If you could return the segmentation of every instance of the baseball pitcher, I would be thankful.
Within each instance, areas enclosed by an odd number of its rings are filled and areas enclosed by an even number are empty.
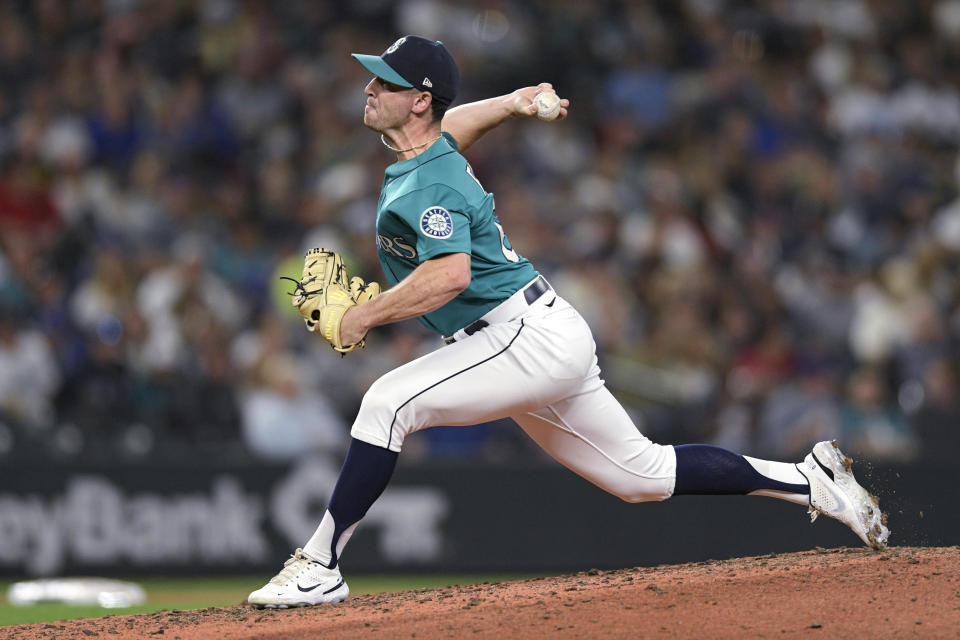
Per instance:
[[[342,601],[350,594],[337,562],[356,526],[387,485],[407,435],[435,425],[468,425],[509,417],[557,461],[594,484],[628,502],[660,500],[683,494],[754,494],[784,499],[841,521],[870,546],[883,549],[890,534],[876,500],[856,482],[847,459],[832,442],[819,442],[800,464],[764,461],[707,445],[660,446],[641,434],[601,379],[591,330],[578,312],[559,295],[529,261],[514,249],[496,215],[494,195],[486,190],[461,152],[509,117],[534,117],[543,102],[537,95],[554,92],[548,83],[520,89],[510,94],[448,109],[456,97],[460,78],[455,61],[441,42],[408,35],[391,44],[381,56],[352,54],[374,77],[366,87],[363,121],[398,158],[385,172],[376,218],[378,256],[390,288],[349,277],[338,254],[318,248],[308,252],[293,300],[310,331],[318,332],[337,350],[345,353],[362,345],[369,329],[414,317],[443,338],[444,346],[381,377],[367,391],[351,431],[351,443],[327,509],[314,535],[288,559],[280,573],[248,597],[254,607],[283,608]],[[557,121],[566,117],[569,101],[561,100]]]

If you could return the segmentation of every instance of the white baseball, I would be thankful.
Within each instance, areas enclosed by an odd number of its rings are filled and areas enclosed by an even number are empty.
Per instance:
[[[560,113],[560,99],[555,92],[550,91],[540,93],[535,96],[534,101],[538,108],[536,115],[540,120],[547,121],[551,121],[557,118]]]

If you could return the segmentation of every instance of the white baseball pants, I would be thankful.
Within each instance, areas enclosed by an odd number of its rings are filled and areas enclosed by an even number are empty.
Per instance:
[[[601,379],[592,334],[586,322],[572,306],[550,290],[531,304],[520,303],[520,314],[504,322],[496,322],[472,335],[459,340],[383,375],[368,389],[350,435],[358,439],[399,453],[406,435],[436,425],[470,425],[509,417],[557,461],[598,486],[628,502],[663,500],[673,495],[677,457],[672,446],[657,445],[641,434]],[[483,317],[495,316],[499,307]]]

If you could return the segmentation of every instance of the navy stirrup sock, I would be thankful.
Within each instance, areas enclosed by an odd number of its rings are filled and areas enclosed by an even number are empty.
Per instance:
[[[809,494],[808,484],[793,484],[779,481],[760,474],[742,455],[708,444],[674,445],[677,463],[674,495],[743,495],[762,490],[769,490],[795,494]]]
[[[387,486],[394,470],[399,454],[388,449],[380,447],[352,438],[351,443],[327,509],[333,518],[335,525],[331,546],[332,566],[337,564],[336,546],[341,534],[352,525],[360,521]]]

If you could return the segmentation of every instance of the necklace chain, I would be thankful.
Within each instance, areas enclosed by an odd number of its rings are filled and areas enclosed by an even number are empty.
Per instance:
[[[399,149],[394,147],[389,144],[385,138],[384,134],[381,134],[381,140],[382,144],[392,151],[399,153],[403,153],[418,149],[431,144],[435,142],[441,138],[442,134],[433,139],[418,145],[411,147],[407,149]]]

